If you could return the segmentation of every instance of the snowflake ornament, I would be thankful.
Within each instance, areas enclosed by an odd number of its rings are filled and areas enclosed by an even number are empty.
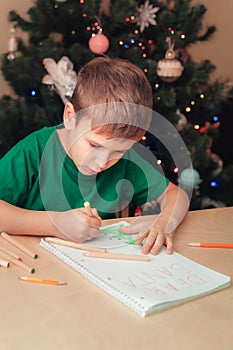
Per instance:
[[[77,75],[73,69],[73,64],[68,57],[64,56],[57,63],[51,58],[44,58],[43,63],[45,68],[49,74],[45,75],[42,80],[42,83],[48,85],[53,85],[60,96],[64,104],[69,101],[73,93],[76,83],[77,79]]]
[[[149,0],[146,0],[143,6],[142,4],[138,9],[135,21],[138,26],[140,27],[140,31],[143,32],[145,28],[147,28],[150,24],[152,25],[156,25],[157,23],[155,19],[156,18],[156,14],[159,10],[161,8],[157,7],[153,7],[153,5],[149,3]]]

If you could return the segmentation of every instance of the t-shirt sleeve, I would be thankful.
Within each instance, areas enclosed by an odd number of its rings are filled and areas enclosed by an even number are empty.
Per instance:
[[[162,172],[159,171],[146,160],[141,157],[138,153],[133,150],[130,151],[129,162],[127,168],[127,178],[133,186],[134,190],[133,200],[137,205],[141,205],[149,201],[157,199],[165,190],[169,182],[169,181]]]
[[[32,182],[32,173],[31,169],[33,168],[32,163],[32,157],[29,147],[25,145],[24,141],[21,141],[18,143],[0,159],[0,199],[5,201],[13,205],[22,206],[26,199],[29,193]]]

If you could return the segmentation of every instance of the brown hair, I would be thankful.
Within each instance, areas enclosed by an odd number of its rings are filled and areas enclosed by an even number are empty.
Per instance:
[[[116,133],[123,137],[127,136],[131,137],[142,136],[145,131],[149,126],[151,118],[152,98],[152,89],[145,75],[141,69],[129,61],[117,58],[99,57],[86,64],[78,73],[77,82],[71,101],[77,114],[81,111],[81,115],[85,116],[84,110],[91,109],[93,124],[93,128],[99,128],[105,133],[112,133],[117,137]]]

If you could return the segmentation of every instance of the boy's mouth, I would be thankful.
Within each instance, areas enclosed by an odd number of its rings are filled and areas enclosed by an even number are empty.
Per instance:
[[[101,171],[98,171],[90,168],[86,166],[87,167],[83,167],[82,170],[82,172],[87,175],[95,175]]]

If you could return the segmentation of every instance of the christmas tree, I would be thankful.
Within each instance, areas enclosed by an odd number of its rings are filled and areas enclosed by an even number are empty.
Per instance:
[[[65,101],[69,101],[75,83],[76,73],[87,62],[99,55],[105,54],[111,57],[118,57],[130,60],[144,71],[153,88],[154,109],[168,119],[179,132],[189,150],[194,170],[191,174],[191,185],[189,169],[182,175],[182,187],[195,186],[190,209],[196,209],[229,204],[219,202],[218,197],[220,184],[225,189],[232,174],[232,168],[225,171],[222,161],[211,149],[213,139],[217,134],[220,121],[222,94],[222,86],[218,81],[210,82],[210,76],[215,67],[208,59],[199,63],[194,62],[187,51],[189,47],[199,41],[207,41],[215,31],[214,25],[203,29],[203,17],[207,9],[203,4],[197,3],[193,5],[190,0],[150,0],[136,1],[114,0],[37,0],[28,11],[28,18],[24,19],[13,10],[9,14],[9,21],[13,23],[9,41],[9,52],[2,56],[1,68],[4,76],[14,91],[16,97],[4,96],[0,101],[0,119],[2,127],[0,131],[0,156],[19,140],[31,132],[43,126],[61,123]],[[165,173],[170,180],[176,182],[179,171],[168,153],[158,139],[148,133],[142,142],[153,152],[162,164]],[[28,33],[28,42],[17,37],[17,27]]]

